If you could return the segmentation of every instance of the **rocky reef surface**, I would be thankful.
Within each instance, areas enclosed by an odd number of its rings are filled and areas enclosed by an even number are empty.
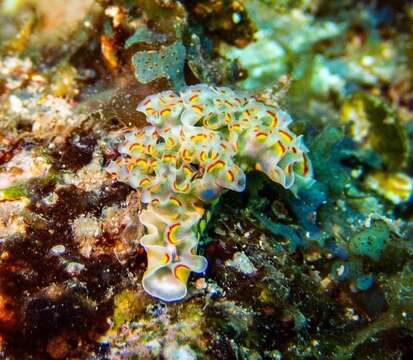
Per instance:
[[[408,1],[248,0],[70,0],[1,0],[0,5],[0,359],[116,359],[243,359],[409,359],[413,353],[413,159],[410,151],[413,139],[413,7]],[[187,285],[180,301],[166,302],[148,294],[141,283],[149,261],[140,240],[149,234],[141,214],[149,213],[144,184],[136,186],[107,171],[124,153],[114,144],[121,133],[147,133],[148,122],[162,125],[182,103],[174,103],[173,109],[158,102],[159,114],[146,103],[142,112],[136,108],[146,97],[170,90],[175,94],[198,87],[214,90],[214,101],[190,97],[185,126],[192,125],[201,105],[203,125],[213,130],[222,120],[221,138],[233,138],[233,126],[243,116],[236,105],[218,102],[235,100],[215,89],[232,89],[270,112],[256,118],[249,112],[244,123],[252,134],[240,134],[242,159],[236,157],[240,148],[201,155],[188,176],[192,184],[207,183],[230,189],[235,178],[242,182],[235,192],[223,191],[212,201],[203,200],[202,211],[190,226],[191,236],[196,234],[197,253],[209,262],[205,272],[174,274]],[[292,189],[268,171],[279,164],[295,166],[294,151],[288,144],[304,137],[305,153],[312,165],[311,184],[298,183]],[[168,135],[163,127],[162,140],[151,140],[159,161],[165,161]],[[287,132],[274,135],[279,114],[287,112],[293,117]],[[247,146],[250,141],[266,141],[273,138],[274,162],[263,147]],[[214,161],[218,159],[242,161],[246,175]],[[306,174],[306,158],[300,158],[294,173]],[[178,186],[178,203],[189,198]],[[252,166],[255,153],[266,161]],[[179,211],[164,207],[171,218]],[[228,116],[226,107],[237,107]]]

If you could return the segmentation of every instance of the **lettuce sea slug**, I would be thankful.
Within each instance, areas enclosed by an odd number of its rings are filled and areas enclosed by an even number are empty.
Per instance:
[[[143,278],[144,289],[150,294],[165,301],[175,301],[184,298],[187,292],[186,284],[191,271],[204,272],[208,264],[204,257],[197,255],[197,247],[200,233],[198,224],[204,215],[205,207],[227,190],[244,191],[246,183],[246,172],[253,170],[264,172],[271,180],[280,184],[287,189],[291,188],[297,179],[312,182],[312,168],[301,136],[297,136],[288,129],[291,119],[288,114],[276,107],[267,105],[254,98],[235,92],[228,88],[198,85],[184,88],[178,96],[172,90],[149,96],[140,103],[137,110],[145,114],[149,125],[141,129],[123,132],[118,144],[119,158],[108,165],[107,170],[117,180],[128,183],[135,189],[140,189],[142,202],[148,206],[140,213],[140,220],[146,228],[146,234],[140,240],[147,253],[148,266]]]

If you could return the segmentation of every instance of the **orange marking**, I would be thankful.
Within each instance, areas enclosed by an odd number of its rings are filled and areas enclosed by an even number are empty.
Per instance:
[[[240,125],[238,124],[234,124],[231,126],[231,130],[239,131],[240,129]]]
[[[192,177],[193,173],[192,169],[190,169],[192,168],[186,165],[184,165],[183,168],[184,172],[187,177]]]
[[[129,162],[127,165],[128,172],[129,171],[133,171],[134,168],[138,166],[137,165],[136,162]]]
[[[174,274],[175,278],[176,278],[182,282],[185,283],[187,282],[190,272],[190,271],[189,267],[183,264],[178,264],[174,269]]]
[[[164,98],[163,97],[159,97],[159,100],[158,100],[161,105],[164,106],[166,103]]]
[[[170,200],[170,201],[173,205],[178,206],[182,206],[182,202],[178,199],[176,197],[172,197],[171,195]]]
[[[192,158],[191,154],[190,154],[189,150],[185,149],[184,148],[182,155],[184,160],[186,161],[190,161]]]
[[[192,109],[196,111],[197,113],[202,114],[203,112],[203,107],[199,105],[192,105]]]
[[[194,210],[200,214],[203,215],[205,213],[205,209],[201,207],[194,205],[196,204],[191,204],[194,206]]]
[[[143,145],[139,143],[134,143],[129,147],[129,151],[143,151],[145,149],[144,145]]]
[[[161,110],[161,116],[163,117],[167,117],[171,112],[171,110],[169,109],[165,109]]]
[[[180,132],[180,136],[181,140],[184,140],[185,138],[185,134],[183,130],[181,128]]]
[[[150,184],[152,182],[147,178],[142,179],[139,183],[139,186],[142,187],[143,187]]]
[[[290,134],[283,130],[279,130],[278,132],[288,141],[291,142],[293,138]]]
[[[200,141],[207,140],[207,136],[204,134],[201,133],[196,135],[191,136],[191,140],[195,141],[196,142]]]
[[[163,161],[167,162],[168,163],[175,159],[175,155],[171,154],[165,154],[163,157]]]
[[[175,191],[180,192],[187,192],[189,189],[189,184],[187,183],[182,186],[183,185],[178,185],[175,180],[173,183],[173,187]]]
[[[167,239],[168,242],[174,245],[180,240],[176,239],[176,234],[180,227],[180,224],[176,223],[178,224],[174,224],[170,225],[166,235]]]
[[[136,165],[142,168],[145,168],[147,165],[147,161],[143,159],[139,159],[136,161]]]
[[[256,136],[257,140],[261,141],[265,141],[266,140],[268,136],[267,134],[263,132],[260,132],[256,134]]]
[[[279,140],[273,145],[276,147],[276,148],[278,155],[282,156],[285,152],[285,147],[283,143]]]
[[[212,161],[213,160],[215,160],[219,157],[219,153],[217,152],[213,152],[211,156]]]
[[[161,262],[164,264],[168,264],[170,260],[170,257],[168,253],[165,253],[162,258]]]
[[[235,177],[232,171],[230,170],[228,170],[226,174],[226,177],[229,182],[233,182],[235,178]]]
[[[204,121],[204,126],[208,127],[214,130],[218,129],[219,127],[219,123],[210,123],[210,119],[205,118]]]
[[[157,184],[153,186],[148,189],[149,192],[153,193],[159,190],[161,186],[161,184],[157,183],[159,184]]]
[[[199,95],[197,94],[192,95],[189,99],[189,100],[191,103],[195,102],[199,99]]]
[[[207,171],[208,172],[212,172],[212,171],[221,169],[225,167],[225,162],[221,160],[220,160],[215,161],[215,162],[208,166]]]
[[[272,121],[270,125],[270,128],[274,128],[276,127],[278,123],[278,119],[277,115],[273,112],[269,110],[267,110],[267,114],[272,118]]]
[[[309,171],[308,162],[306,155],[303,152],[303,158],[304,166],[304,170],[303,168],[304,175],[307,175],[308,171]]]

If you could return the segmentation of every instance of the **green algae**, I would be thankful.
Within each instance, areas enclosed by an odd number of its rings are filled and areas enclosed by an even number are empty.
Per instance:
[[[0,190],[0,201],[10,201],[17,200],[28,196],[26,184],[19,184],[21,185],[16,185],[3,189]]]
[[[408,144],[406,129],[401,125],[400,120],[395,112],[381,99],[377,97],[370,96],[364,93],[356,93],[344,102],[341,112],[344,121],[353,123],[354,131],[363,132],[368,142],[375,151],[380,154],[385,167],[392,171],[399,169],[406,163],[409,152],[409,142]]]
[[[134,70],[134,74],[136,78],[140,83],[145,84],[164,78],[170,81],[172,88],[178,91],[181,87],[185,86],[184,73],[184,64],[186,57],[186,49],[181,39],[184,28],[184,23],[180,9],[173,9],[164,8],[157,4],[146,1],[142,1],[142,7],[147,14],[155,19],[159,17],[163,20],[155,23],[157,25],[155,29],[150,29],[146,26],[139,27],[131,36],[126,39],[124,47],[127,49],[144,44],[152,46],[157,45],[154,49],[147,50],[141,49],[135,52],[132,56],[131,60]],[[166,43],[171,38],[176,40],[171,43]],[[172,36],[168,35],[168,30],[172,32]]]
[[[270,232],[271,234],[276,235],[282,236],[289,240],[290,248],[291,253],[296,250],[298,246],[302,244],[302,240],[294,229],[290,226],[283,224],[277,223],[273,221],[262,213],[258,211],[254,211],[252,215],[254,217],[262,224],[264,228]]]
[[[313,139],[311,139],[309,145],[312,151],[313,155],[312,159],[317,176],[317,177],[324,186],[328,186],[330,193],[337,195],[343,192],[345,186],[349,183],[351,178],[349,169],[347,169],[342,165],[340,160],[345,157],[344,134],[339,129],[331,127],[326,127]]]
[[[150,30],[146,27],[140,27],[135,31],[133,35],[132,35],[126,40],[125,44],[125,48],[127,49],[131,47],[133,45],[137,43],[144,43],[148,44],[159,43],[164,43],[168,38],[166,34],[158,33],[154,32]]]
[[[139,51],[131,57],[135,72],[136,79],[143,84],[149,83],[157,79],[164,78],[169,79],[174,90],[179,91],[179,89],[186,85],[183,77],[185,56],[186,50],[182,43],[178,42],[171,45],[164,45],[158,50]]]
[[[132,320],[140,314],[142,313],[145,305],[145,301],[140,297],[138,292],[129,289],[125,289],[125,290],[115,295],[114,300],[113,326],[114,332],[123,324],[128,321]]]
[[[371,225],[369,229],[365,229],[354,235],[350,241],[350,249],[354,254],[359,255],[367,256],[376,261],[378,261],[385,245],[389,237],[389,231],[387,227],[384,223],[380,222],[376,222]]]

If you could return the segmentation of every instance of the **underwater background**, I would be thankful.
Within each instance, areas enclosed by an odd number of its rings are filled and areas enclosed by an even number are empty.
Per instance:
[[[400,0],[69,0],[0,0],[0,359],[177,360],[208,359],[266,360],[297,359],[410,359],[413,355],[413,196],[413,2]]]

